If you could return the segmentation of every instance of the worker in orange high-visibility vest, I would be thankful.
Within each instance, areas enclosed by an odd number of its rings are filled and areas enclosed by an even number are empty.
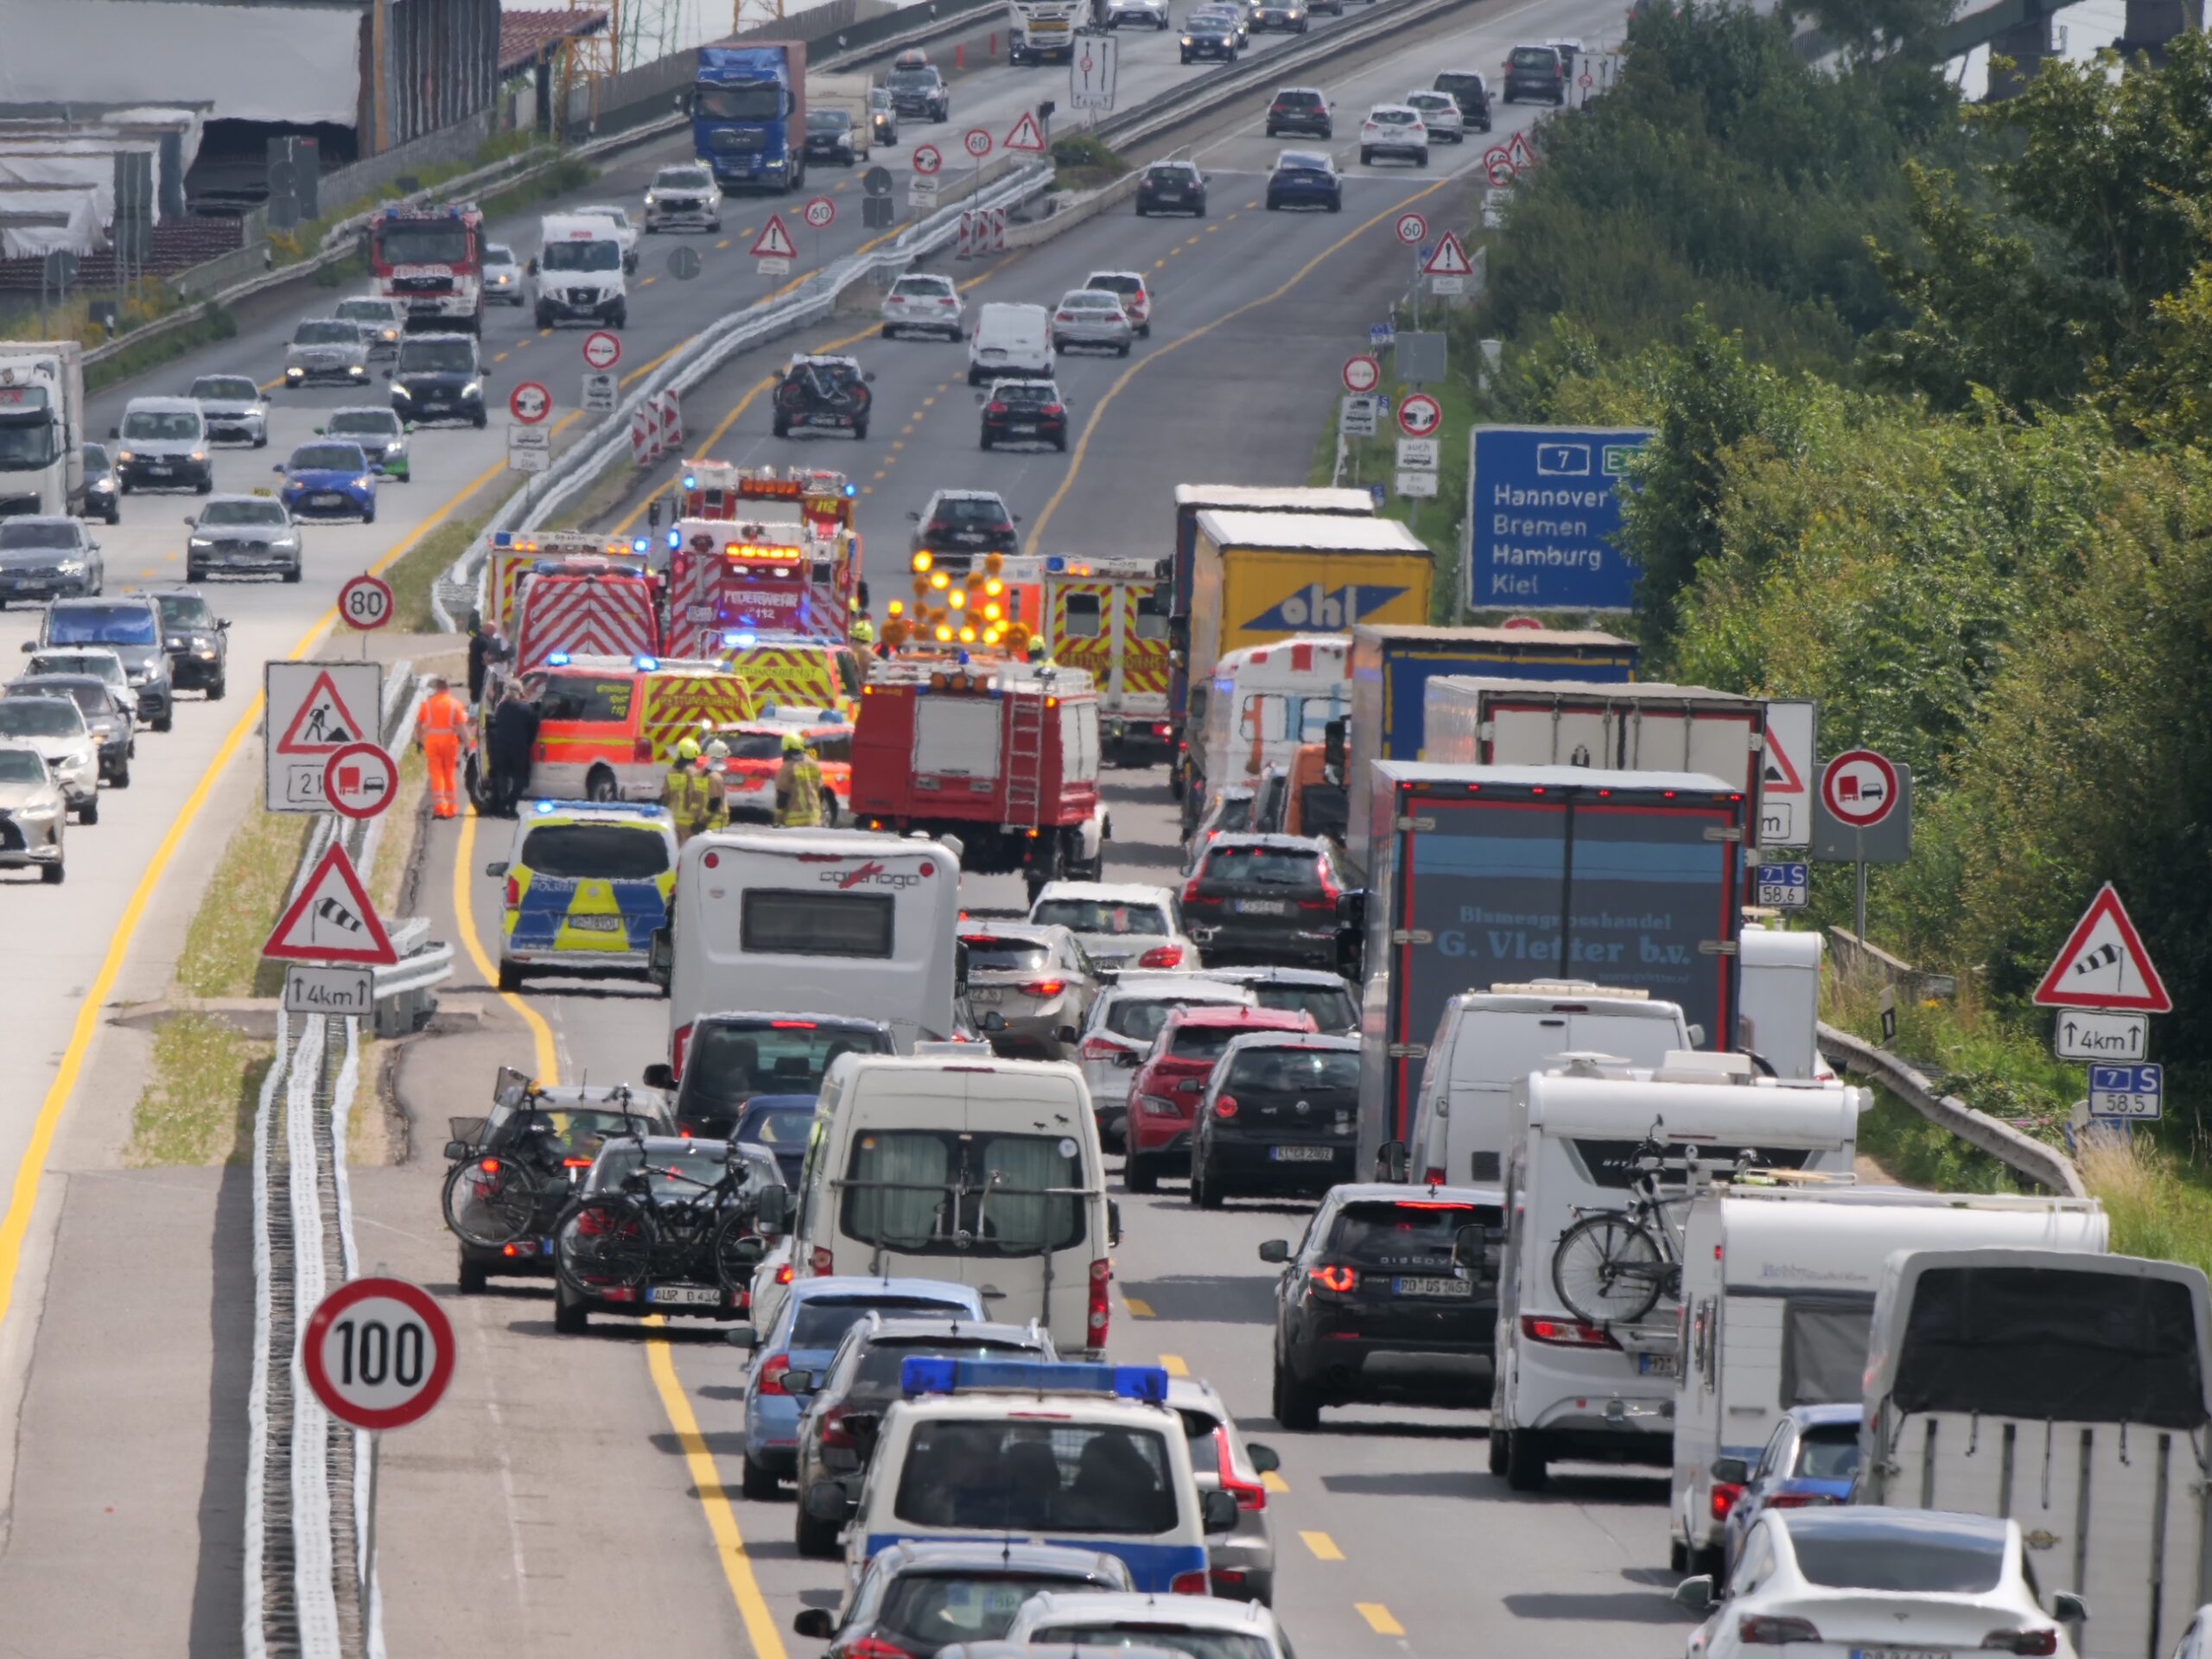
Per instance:
[[[448,683],[442,677],[430,680],[430,694],[422,707],[417,721],[416,741],[425,757],[434,817],[443,820],[457,817],[459,810],[458,765],[464,747],[474,753],[476,740],[474,723],[464,703],[452,694]]]

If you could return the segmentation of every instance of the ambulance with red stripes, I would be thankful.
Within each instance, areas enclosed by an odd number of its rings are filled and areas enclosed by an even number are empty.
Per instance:
[[[1224,787],[1257,785],[1262,772],[1271,765],[1291,768],[1301,747],[1323,743],[1328,721],[1349,716],[1351,702],[1351,639],[1344,635],[1300,636],[1223,654],[1206,680],[1192,688],[1185,810],[1201,809]]]
[[[557,652],[522,678],[525,694],[538,707],[539,719],[529,792],[537,799],[605,801],[658,801],[679,741],[750,719],[754,707],[747,683],[712,661],[664,660],[652,656],[580,656]]]
[[[644,569],[601,559],[572,556],[540,562],[519,573],[515,589],[511,672],[524,674],[546,664],[554,656],[632,658],[659,654],[661,581]]]
[[[496,532],[492,537],[486,562],[482,613],[510,643],[515,639],[515,598],[522,575],[539,566],[576,556],[641,572],[650,569],[650,539],[607,537],[576,531]]]
[[[1168,691],[1170,667],[1166,582],[1170,574],[1161,562],[1139,558],[1089,558],[1054,554],[1042,559],[1043,626],[1048,654],[1055,663],[1090,672],[1098,690],[1102,748],[1106,760],[1121,765],[1149,765],[1169,757]]]

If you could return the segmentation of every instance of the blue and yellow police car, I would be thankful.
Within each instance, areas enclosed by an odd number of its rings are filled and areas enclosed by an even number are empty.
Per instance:
[[[487,865],[486,874],[504,880],[504,910],[499,970],[500,989],[518,990],[528,975],[646,977],[652,935],[664,923],[676,878],[677,844],[672,819],[665,808],[650,804],[540,801],[531,804],[517,822],[515,842],[508,860]]]

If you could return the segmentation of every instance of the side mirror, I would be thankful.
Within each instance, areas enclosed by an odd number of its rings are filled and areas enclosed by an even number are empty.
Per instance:
[[[232,625],[231,620],[226,618],[218,618],[216,624],[218,630],[226,632]]]
[[[486,863],[485,874],[494,879],[503,878],[508,874],[509,865],[507,861],[501,861]]]
[[[1700,1575],[1681,1580],[1674,1590],[1671,1599],[1677,1605],[1694,1613],[1703,1614],[1709,1611],[1715,1599],[1715,1583],[1710,1575]]]
[[[1747,1484],[1751,1476],[1748,1460],[1740,1457],[1722,1457],[1713,1460],[1707,1471],[1714,1482],[1738,1485]]]
[[[111,426],[108,435],[111,440],[119,439],[120,435],[119,426]]]
[[[403,433],[412,435],[416,429],[416,423],[412,422],[407,422],[403,424]]]
[[[829,1640],[836,1635],[835,1618],[828,1609],[809,1608],[802,1611],[794,1617],[791,1627],[795,1634],[814,1640]]]
[[[25,653],[32,652],[37,649],[36,642],[33,640],[28,640],[22,643],[21,649]]]
[[[1282,1465],[1280,1454],[1271,1446],[1259,1443],[1249,1443],[1245,1448],[1248,1459],[1255,1471],[1262,1475],[1278,1471]]]
[[[665,1091],[673,1090],[677,1085],[671,1065],[664,1062],[648,1064],[643,1070],[642,1079],[645,1086]]]
[[[327,435],[327,430],[325,427],[318,425],[312,429],[315,435]]]
[[[2054,1592],[2051,1599],[2053,1617],[2063,1623],[2086,1623],[2090,1616],[2087,1604],[2078,1593],[2069,1591]]]
[[[1201,1515],[1204,1529],[1208,1535],[1232,1532],[1237,1524],[1238,1508],[1236,1494],[1216,1488],[1201,1493]]]
[[[1377,1163],[1381,1179],[1395,1183],[1404,1183],[1408,1179],[1409,1168],[1409,1151],[1402,1141],[1393,1141],[1384,1143],[1377,1151]]]
[[[758,1347],[761,1338],[761,1332],[748,1325],[733,1327],[725,1334],[730,1345],[749,1351]]]
[[[872,384],[876,380],[876,374],[873,372],[864,372],[862,378],[864,383]]]
[[[451,1140],[445,1144],[444,1155],[448,1160],[456,1162],[467,1159],[470,1154],[471,1149],[467,1142],[458,1140]]]
[[[835,1481],[816,1481],[804,1495],[803,1506],[809,1517],[819,1521],[841,1523],[851,1519],[855,1508],[855,1503]],[[1228,1498],[1233,1510],[1235,1500],[1233,1494],[1218,1494]],[[1230,1524],[1232,1529],[1235,1523],[1233,1514]]]
[[[1257,1248],[1257,1257],[1264,1262],[1274,1264],[1287,1263],[1290,1258],[1290,1248],[1287,1240],[1274,1239],[1263,1242]]]
[[[272,473],[280,474],[283,473],[285,469],[282,462],[272,465],[271,469]]]
[[[762,1230],[781,1232],[787,1227],[790,1217],[790,1189],[780,1186],[764,1187],[755,1200],[755,1225]]]
[[[387,382],[394,380],[394,372],[391,369],[386,369],[381,372],[381,378]]]
[[[1702,1047],[1706,1040],[1704,1027],[1700,1023],[1692,1023],[1687,1028],[1687,1033],[1690,1046],[1694,1049]]]
[[[919,523],[920,516],[918,510],[910,510],[906,515],[910,521]]]
[[[527,261],[524,267],[526,274],[534,276],[538,274],[539,267],[537,259],[534,257]]]
[[[195,515],[188,513],[183,516],[183,523],[188,527],[196,527],[197,519]]]

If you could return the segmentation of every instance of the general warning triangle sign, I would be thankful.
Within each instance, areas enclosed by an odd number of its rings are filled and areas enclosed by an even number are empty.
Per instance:
[[[795,257],[798,251],[779,213],[772,215],[752,245],[750,251],[754,257]]]
[[[1805,792],[1803,773],[1774,728],[1770,724],[1764,751],[1762,783],[1765,792],[1771,794],[1801,794]]]
[[[377,965],[395,965],[397,956],[341,842],[334,842],[272,931],[263,950],[264,958]]]
[[[319,675],[276,745],[280,754],[327,754],[350,744],[374,740],[374,729],[354,717],[327,671]]]
[[[1471,273],[1473,268],[1460,240],[1455,232],[1446,231],[1423,268],[1426,274],[1432,276],[1465,276]]]
[[[2031,999],[2037,1005],[2066,1008],[2119,1010],[2157,1014],[2171,1013],[2174,1005],[2115,889],[2109,881],[2102,887],[2071,933]]]
[[[1041,154],[1046,148],[1044,136],[1033,114],[1025,111],[1003,140],[1003,147],[1009,150]]]

